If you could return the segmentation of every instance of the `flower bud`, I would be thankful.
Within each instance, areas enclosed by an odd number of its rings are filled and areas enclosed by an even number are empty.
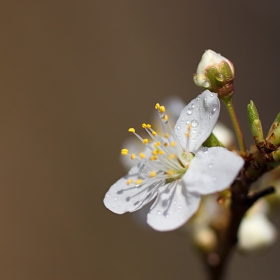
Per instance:
[[[225,98],[231,96],[233,93],[234,68],[233,64],[229,60],[217,53],[211,50],[207,50],[203,55],[197,69],[197,73],[194,76],[194,81],[196,85],[205,89],[209,89],[209,90],[218,94],[219,98]]]
[[[257,213],[243,218],[238,233],[238,249],[245,253],[251,253],[265,250],[266,249],[273,245],[277,238],[277,231],[274,225],[267,219],[265,215]]]
[[[203,226],[202,227],[198,227],[193,233],[193,241],[196,246],[201,250],[205,252],[210,252],[216,246],[218,241],[217,238],[216,234],[213,229],[209,228],[211,227]]]

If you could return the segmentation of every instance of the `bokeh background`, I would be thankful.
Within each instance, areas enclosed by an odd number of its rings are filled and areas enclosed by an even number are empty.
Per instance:
[[[109,186],[126,172],[119,162],[119,154],[124,139],[128,136],[127,128],[132,126],[140,128],[141,122],[149,120],[155,103],[171,95],[178,95],[187,102],[201,92],[191,80],[204,49],[210,48],[223,54],[234,62],[236,70],[235,94],[234,101],[247,142],[251,142],[246,117],[246,106],[251,98],[257,105],[266,131],[279,110],[280,17],[279,16],[280,2],[276,0],[256,1],[252,0],[242,1],[187,1],[128,1],[85,1],[1,1],[0,20],[0,181],[0,278],[4,280],[113,279],[131,280],[205,279],[202,265],[186,238],[176,232],[160,233],[139,227],[131,214],[119,216],[112,213],[103,206],[103,197]],[[229,270],[228,280],[263,279],[276,279],[280,272],[279,260],[280,246],[279,241],[268,253],[251,257],[234,254]],[[221,113],[221,120],[230,127],[231,125],[224,108]]]

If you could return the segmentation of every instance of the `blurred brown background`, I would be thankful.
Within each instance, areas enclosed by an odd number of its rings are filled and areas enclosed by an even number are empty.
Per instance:
[[[163,233],[141,229],[134,221],[131,214],[120,216],[113,214],[104,207],[102,200],[109,186],[125,172],[119,161],[119,153],[123,140],[128,136],[127,128],[131,126],[140,127],[141,123],[149,118],[155,103],[170,95],[178,95],[188,102],[201,91],[192,83],[192,76],[204,50],[210,48],[219,52],[233,61],[236,69],[236,95],[234,99],[246,138],[250,142],[246,117],[246,106],[251,98],[257,103],[264,125],[264,130],[268,128],[279,110],[279,34],[280,28],[279,1],[216,1],[86,1],[2,1],[0,12],[0,132],[1,177],[0,203],[0,278],[4,280],[113,279],[132,280],[205,279],[203,268],[188,241],[175,232]],[[231,263],[228,279],[277,279],[280,272],[279,260],[280,242],[269,253],[260,256],[246,257],[235,254]],[[222,110],[221,119],[230,126],[226,112]]]

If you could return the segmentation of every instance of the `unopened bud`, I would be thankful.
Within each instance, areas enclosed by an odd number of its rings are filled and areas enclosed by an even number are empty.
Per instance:
[[[197,86],[207,89],[218,94],[219,98],[225,98],[231,96],[233,93],[234,68],[232,62],[227,59],[219,54],[211,50],[207,50],[203,55],[197,69],[197,73],[194,76],[194,81]]]

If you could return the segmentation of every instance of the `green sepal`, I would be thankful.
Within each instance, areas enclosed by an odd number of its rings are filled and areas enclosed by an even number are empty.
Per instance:
[[[256,145],[258,146],[264,143],[264,140],[262,126],[257,109],[253,101],[251,100],[247,107],[249,121],[251,132],[254,138]]]
[[[233,78],[233,74],[231,69],[228,63],[227,62],[223,60],[220,64],[220,66],[221,72],[224,77],[226,81],[232,80]]]
[[[217,138],[212,132],[209,137],[207,139],[203,144],[204,147],[224,147],[224,146]]]
[[[268,141],[267,145],[273,145],[271,146],[275,149],[280,146],[280,126],[277,126],[270,134],[266,139],[267,143]]]
[[[271,153],[272,155],[273,160],[276,162],[280,162],[280,149],[277,150]]]
[[[275,119],[270,128],[268,133],[267,138],[270,138],[270,136],[273,132],[276,127],[280,126],[280,114],[279,112]]]
[[[210,84],[210,88],[213,89],[219,88],[223,86],[224,80],[224,79],[219,70],[214,66],[210,66],[212,67],[207,68],[206,72],[206,76],[209,80]]]

